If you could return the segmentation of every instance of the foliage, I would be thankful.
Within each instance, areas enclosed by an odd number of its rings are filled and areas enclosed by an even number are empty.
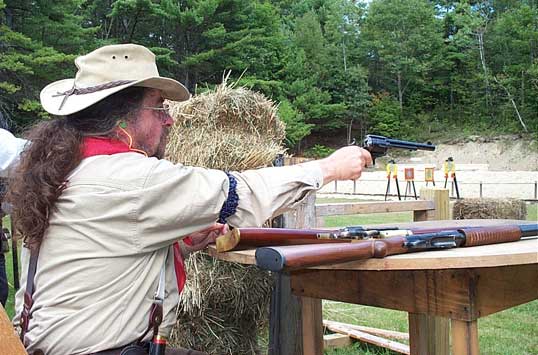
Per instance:
[[[281,119],[286,125],[286,142],[288,147],[293,147],[305,137],[309,135],[314,124],[309,124],[304,122],[304,115],[293,107],[289,101],[282,101],[278,108],[279,115]]]
[[[400,132],[401,116],[400,108],[397,100],[385,93],[378,94],[380,95],[375,96],[372,102],[372,106],[369,110],[369,115],[371,127],[371,133],[393,137],[397,136]]]
[[[232,78],[280,103],[280,112],[287,125],[287,143],[290,149],[304,148],[303,140],[311,134],[344,136],[351,127],[361,129],[361,133],[382,133],[403,138],[460,128],[460,132],[538,133],[538,2],[531,0],[474,1],[466,0],[374,0],[368,2],[349,0],[280,0],[276,1],[206,0],[62,0],[56,1],[0,0],[0,113],[21,128],[48,116],[37,105],[40,90],[51,81],[74,76],[73,58],[105,44],[133,42],[147,46],[155,53],[161,74],[179,79],[194,93],[221,83],[224,71],[232,70]],[[428,130],[417,132],[417,128],[425,125]]]
[[[335,151],[335,149],[327,147],[323,145],[322,145],[317,144],[305,151],[304,156],[310,158],[315,158],[317,159],[326,157]]]

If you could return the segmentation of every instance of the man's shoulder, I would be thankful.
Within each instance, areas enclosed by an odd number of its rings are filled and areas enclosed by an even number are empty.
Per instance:
[[[88,184],[115,187],[119,187],[123,190],[127,190],[172,183],[185,182],[190,179],[195,184],[199,184],[199,179],[219,182],[226,179],[225,173],[221,171],[209,169],[186,166],[173,163],[165,159],[149,158],[137,153],[128,152],[111,155],[103,155],[90,157],[82,160],[79,166],[72,172],[68,178],[70,185],[81,184]]]
[[[103,181],[126,183],[137,185],[142,185],[146,179],[157,166],[174,167],[171,162],[154,158],[149,158],[137,153],[121,153],[110,155],[102,155],[94,156],[83,159],[79,165],[70,175],[68,179],[71,183],[82,182],[87,183],[88,180]]]

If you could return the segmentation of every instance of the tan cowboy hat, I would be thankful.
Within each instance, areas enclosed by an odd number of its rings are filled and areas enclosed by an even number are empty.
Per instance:
[[[190,98],[189,92],[182,84],[175,80],[159,76],[158,70],[155,61],[155,55],[145,47],[133,44],[122,44],[101,47],[86,55],[74,59],[78,70],[75,79],[65,79],[51,83],[42,90],[40,96],[41,104],[46,111],[54,115],[68,115],[82,110],[119,91],[132,86],[137,86],[160,89],[164,98],[176,101],[184,101]]]

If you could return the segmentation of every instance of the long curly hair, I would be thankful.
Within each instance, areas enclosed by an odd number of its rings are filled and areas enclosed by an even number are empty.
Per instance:
[[[13,205],[13,215],[16,229],[23,236],[26,247],[39,245],[49,224],[49,217],[60,195],[65,188],[66,178],[73,169],[77,167],[82,159],[82,142],[84,136],[100,136],[117,138],[116,129],[119,120],[133,122],[137,117],[136,113],[139,109],[147,89],[140,87],[130,87],[112,95],[93,105],[77,113],[40,122],[30,129],[25,136],[30,142],[22,152],[18,166],[14,170],[7,194],[7,200]]]

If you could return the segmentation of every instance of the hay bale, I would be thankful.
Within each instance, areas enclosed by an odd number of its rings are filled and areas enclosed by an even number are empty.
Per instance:
[[[476,198],[472,199],[465,199],[459,200],[454,204],[453,211],[453,219],[515,219],[522,220],[526,219],[527,211],[525,202],[517,199],[504,199],[482,198]]]
[[[226,170],[235,170],[239,171],[267,166],[274,160],[277,155],[285,152],[281,145],[285,135],[285,125],[278,119],[276,105],[262,95],[245,88],[234,88],[225,84],[218,86],[215,91],[210,91],[194,97],[190,101],[169,103],[170,112],[176,121],[170,133],[167,149],[167,158],[171,161],[187,165]]]
[[[281,143],[285,136],[285,126],[277,117],[276,105],[262,95],[244,88],[235,89],[224,82],[214,90],[194,97],[186,102],[168,102],[174,122],[167,147],[167,158],[173,162],[210,168],[241,171],[270,165],[277,155],[284,152]],[[216,260],[204,253],[195,253],[186,261],[187,283],[180,297],[180,305],[178,309],[178,320],[170,339],[172,345],[204,351],[210,354],[260,354],[259,330],[267,325],[272,279],[270,275],[254,266],[247,266]]]
[[[260,330],[267,326],[268,320],[268,310],[272,285],[272,279],[269,274],[253,266],[248,266],[216,260],[203,253],[198,253],[190,258],[186,264],[188,279],[186,286],[180,298],[180,304],[177,323],[171,338],[171,344],[204,351],[210,354],[259,354],[263,345],[258,343]]]

